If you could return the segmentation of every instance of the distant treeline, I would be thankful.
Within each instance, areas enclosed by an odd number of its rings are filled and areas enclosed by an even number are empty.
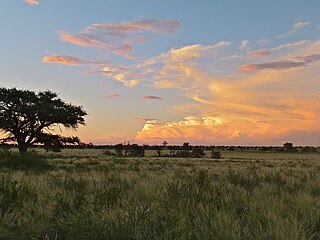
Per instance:
[[[312,146],[294,146],[290,143],[286,143],[282,146],[221,146],[209,145],[211,146],[203,145],[190,145],[189,143],[185,143],[182,145],[148,145],[144,144],[142,145],[125,143],[124,145],[123,143],[112,145],[95,145],[91,143],[82,143],[77,145],[68,145],[60,146],[61,148],[80,149],[105,149],[112,150],[116,149],[120,147],[124,149],[126,148],[137,147],[144,150],[153,150],[157,151],[165,149],[170,151],[185,150],[190,150],[201,149],[205,151],[226,151],[249,152],[286,152],[299,153],[297,152],[306,153],[313,153],[320,152],[320,146],[316,147]],[[17,147],[17,144],[0,144],[0,148],[4,149],[5,148]],[[42,145],[36,145],[32,147],[37,147],[42,148]]]

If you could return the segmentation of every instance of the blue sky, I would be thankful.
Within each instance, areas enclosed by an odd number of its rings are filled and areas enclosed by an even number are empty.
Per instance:
[[[0,75],[3,87],[13,86],[35,90],[49,89],[58,92],[63,99],[78,105],[83,105],[89,114],[86,127],[81,127],[76,134],[86,141],[103,144],[128,140],[141,143],[158,143],[164,140],[176,144],[188,141],[194,144],[255,144],[278,145],[285,141],[292,141],[302,145],[318,145],[320,128],[317,107],[304,108],[305,104],[313,105],[319,101],[319,69],[318,62],[320,27],[320,1],[151,1],[53,0],[18,0],[0,2],[0,26],[2,33],[0,48],[2,54]],[[79,43],[79,38],[89,37],[101,41],[94,45]],[[116,48],[126,45],[133,49],[122,50]],[[270,129],[278,129],[271,134]]]

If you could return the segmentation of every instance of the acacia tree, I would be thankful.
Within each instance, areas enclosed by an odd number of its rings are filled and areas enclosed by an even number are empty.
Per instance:
[[[75,129],[80,125],[85,125],[84,117],[88,114],[83,110],[82,106],[76,106],[65,102],[60,99],[57,94],[48,90],[44,91],[36,92],[28,90],[23,90],[15,88],[8,88],[0,87],[0,129],[6,136],[1,140],[4,142],[15,141],[18,145],[20,154],[26,153],[29,147],[37,143],[48,145],[60,144],[68,142],[73,143],[79,142],[78,137],[64,137],[53,133],[53,127],[59,127],[63,126],[68,129]]]

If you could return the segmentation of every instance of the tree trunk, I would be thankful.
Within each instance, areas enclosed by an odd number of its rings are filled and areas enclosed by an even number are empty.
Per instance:
[[[20,155],[23,155],[27,153],[28,148],[28,144],[24,143],[18,143],[19,151]]]

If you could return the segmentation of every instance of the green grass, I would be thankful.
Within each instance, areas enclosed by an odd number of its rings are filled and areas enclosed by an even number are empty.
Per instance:
[[[171,239],[286,239],[291,240],[320,239],[320,154],[250,153],[224,152],[222,160],[202,159],[157,158],[120,158],[104,156],[101,150],[65,150],[60,153],[33,153],[22,157],[10,152],[0,152],[0,239]]]

